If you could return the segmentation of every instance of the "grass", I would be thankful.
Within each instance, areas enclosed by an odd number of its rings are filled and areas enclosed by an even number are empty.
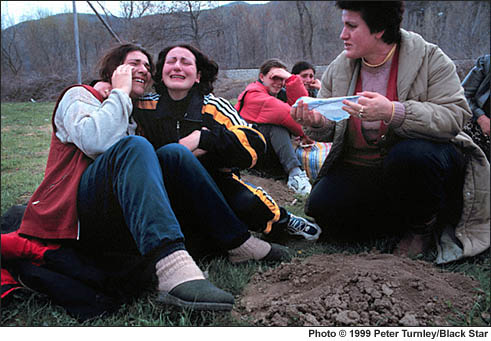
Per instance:
[[[2,215],[11,205],[24,203],[43,179],[49,147],[51,130],[51,114],[54,107],[54,103],[1,103],[1,110],[1,209]]]
[[[181,311],[170,309],[164,309],[155,302],[153,293],[146,293],[130,304],[125,305],[112,315],[99,317],[80,323],[66,313],[64,309],[51,303],[45,295],[24,290],[18,290],[2,302],[0,326],[251,326],[250,322],[236,319],[233,315],[220,313]],[[13,205],[26,202],[43,178],[51,132],[51,116],[54,103],[1,103],[1,175],[1,196],[2,214]],[[445,270],[463,273],[479,281],[481,287],[476,289],[479,295],[470,311],[462,312],[456,311],[455,316],[448,320],[454,326],[483,326],[490,325],[489,313],[491,308],[490,287],[490,260],[488,251],[481,255],[443,266]],[[232,265],[224,259],[220,258],[200,263],[200,267],[208,272],[210,280],[220,287],[238,297],[255,272],[266,270],[269,266],[253,263]],[[297,257],[302,258],[321,253],[360,253],[376,249],[383,253],[391,250],[396,240],[386,237],[360,242],[331,241],[327,243],[317,244],[290,241],[286,243],[295,251]],[[285,207],[292,213],[303,216],[303,199],[297,196],[297,204]],[[427,255],[428,261],[435,255]]]

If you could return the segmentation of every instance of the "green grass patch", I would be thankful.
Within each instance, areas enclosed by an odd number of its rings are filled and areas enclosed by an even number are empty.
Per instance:
[[[223,313],[180,311],[162,307],[154,300],[154,293],[146,293],[130,304],[124,305],[114,314],[92,319],[81,324],[67,314],[64,309],[51,303],[46,296],[25,290],[18,290],[2,302],[0,326],[249,326],[250,322],[236,319],[230,314]],[[29,197],[40,183],[43,177],[48,154],[51,132],[51,117],[54,103],[9,103],[1,105],[1,194],[2,214],[12,205],[26,202]],[[476,279],[480,284],[476,291],[479,295],[470,311],[456,312],[456,316],[449,322],[456,326],[483,326],[490,325],[489,311],[491,310],[490,287],[490,254],[489,250],[481,255],[443,266],[445,270],[463,273]],[[199,263],[201,269],[207,271],[212,282],[231,293],[238,298],[251,278],[256,272],[268,269],[268,266],[253,262],[237,265],[233,265],[225,259],[219,258]],[[285,243],[293,249],[297,257],[302,258],[321,253],[354,253],[368,252],[374,249],[382,253],[390,252],[396,242],[396,238],[375,238],[361,242],[350,242],[332,241],[315,244],[290,240]],[[294,214],[305,216],[303,212],[304,200],[298,196],[295,205],[285,207]],[[428,255],[426,260],[430,261],[434,255]]]
[[[1,194],[1,209],[2,215],[11,205],[25,203],[43,179],[47,159],[51,133],[51,119],[54,103],[1,103]]]

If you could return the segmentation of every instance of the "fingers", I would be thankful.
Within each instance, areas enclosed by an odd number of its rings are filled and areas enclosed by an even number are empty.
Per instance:
[[[271,79],[275,77],[277,77],[281,78],[285,80],[291,76],[291,74],[287,71],[281,68],[276,68],[271,71],[270,76]]]
[[[312,88],[320,90],[321,86],[321,82],[317,79],[315,79],[313,83],[311,85]]]
[[[325,123],[325,119],[320,113],[315,110],[308,110],[308,104],[303,103],[303,101],[299,101],[296,107],[292,107],[291,111],[291,115],[294,120],[301,125],[309,127],[314,126],[318,127]]]
[[[93,86],[95,90],[97,90],[105,100],[109,95],[110,91],[111,91],[112,87],[111,83],[100,81]]]
[[[342,102],[345,106],[342,107],[342,111],[343,110],[347,112],[351,115],[357,117],[362,118],[363,114],[366,112],[366,108],[362,105],[348,100],[343,100]],[[360,116],[360,111],[361,113],[361,117]]]
[[[132,74],[133,66],[126,64],[122,64],[117,67],[112,76],[112,84],[113,88],[121,89],[129,95],[131,91],[132,87]]]

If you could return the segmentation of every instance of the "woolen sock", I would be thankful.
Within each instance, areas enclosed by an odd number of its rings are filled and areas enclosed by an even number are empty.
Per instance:
[[[200,279],[205,279],[203,272],[201,271],[187,251],[183,250],[179,250],[159,260],[156,264],[156,274],[158,278],[158,291],[168,292],[178,285],[188,281]]]
[[[238,263],[247,261],[252,259],[259,260],[265,257],[269,253],[271,249],[271,245],[267,242],[253,236],[249,236],[251,237],[237,248],[228,251],[229,259],[232,263]]]

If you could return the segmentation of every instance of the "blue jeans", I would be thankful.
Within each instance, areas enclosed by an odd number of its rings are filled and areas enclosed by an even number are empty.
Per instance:
[[[178,250],[187,249],[188,242],[210,251],[225,251],[239,246],[250,237],[247,227],[238,219],[229,206],[213,180],[195,156],[184,146],[177,144],[170,144],[155,150],[145,138],[137,136],[130,136],[122,139],[97,158],[85,171],[79,184],[78,201],[78,209],[80,224],[80,242],[93,250],[137,252],[144,255],[156,253],[157,260]]]
[[[438,215],[439,222],[454,223],[460,218],[462,199],[462,190],[464,174],[464,157],[451,143],[436,143],[421,139],[409,139],[396,144],[390,151],[379,168],[356,166],[340,161],[333,165],[326,175],[320,179],[313,189],[306,205],[306,213],[314,218],[319,225],[327,230],[354,232],[352,231],[368,232],[378,227],[382,230],[421,224]]]

